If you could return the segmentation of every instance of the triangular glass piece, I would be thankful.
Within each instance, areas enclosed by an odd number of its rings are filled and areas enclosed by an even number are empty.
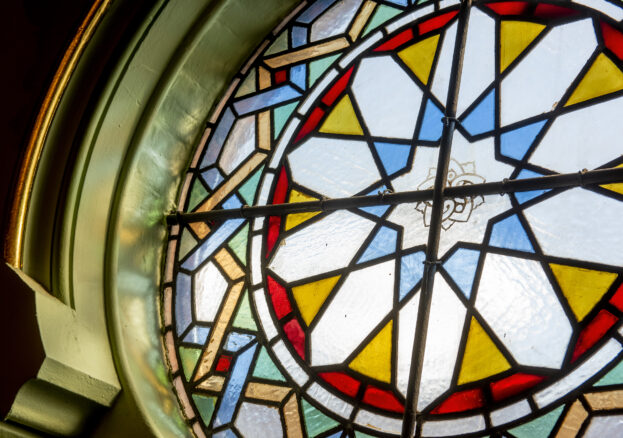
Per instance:
[[[585,317],[594,307],[608,291],[610,287],[617,277],[617,273],[606,272],[570,266],[555,264],[550,264],[550,267],[577,320],[582,321]]]
[[[404,256],[401,260],[400,277],[399,298],[400,302],[413,288],[422,278],[424,269],[425,253],[422,251]]]
[[[352,103],[348,95],[345,95],[333,109],[319,130],[322,133],[340,134],[353,135],[363,135],[363,131],[353,108]]]
[[[495,101],[495,90],[492,90],[461,122],[462,126],[472,135],[478,135],[490,131],[494,129]]]
[[[416,43],[398,52],[398,55],[401,59],[413,72],[420,81],[425,85],[428,83],[430,72],[435,56],[439,39],[439,35],[435,35]]]
[[[489,243],[492,246],[529,252],[534,252],[532,245],[524,228],[516,214],[495,224],[493,227]]]
[[[309,326],[325,301],[333,289],[340,277],[340,275],[316,281],[302,285],[293,287],[292,290],[298,308],[305,323]]]
[[[372,241],[358,261],[358,263],[362,263],[371,260],[390,254],[396,251],[397,231],[384,226],[378,231]]]
[[[534,191],[516,192],[514,194],[519,203],[522,204],[543,194],[550,190],[532,190]],[[522,169],[518,175],[516,179],[534,178],[543,176],[542,174],[526,169]]]
[[[390,205],[376,205],[378,206],[363,207],[360,209],[370,214],[380,217],[389,209]],[[388,188],[384,185],[381,187],[371,191],[366,195],[377,195],[380,191],[381,193]]]
[[[466,298],[470,298],[476,271],[480,255],[480,251],[463,248],[459,248],[444,264],[443,266],[450,276],[459,287]]]
[[[612,183],[610,184],[605,184],[601,185],[601,187],[619,194],[623,195],[623,183]],[[623,167],[623,164],[615,167],[619,168]]]
[[[541,24],[529,22],[502,20],[500,30],[500,71],[503,72],[526,48],[543,30],[545,26]]]
[[[443,127],[442,119],[444,115],[440,108],[430,99],[427,103],[422,121],[422,125],[420,129],[419,140],[438,141],[440,138],[442,133]]]
[[[383,328],[364,348],[353,360],[349,365],[349,368],[374,379],[388,383],[392,382],[391,381],[392,333],[393,321],[390,320]]]
[[[471,323],[464,354],[458,379],[459,385],[477,381],[510,369],[510,364],[475,318],[472,317]]]
[[[308,212],[291,214],[287,215],[286,219],[285,230],[289,230],[319,214],[321,212]],[[306,202],[317,200],[318,198],[308,195],[296,190],[291,190],[289,198],[289,203]]]
[[[411,147],[410,145],[379,142],[375,142],[374,145],[377,152],[385,169],[386,173],[390,176],[403,169],[408,165],[408,160]]]
[[[568,106],[619,91],[623,89],[623,73],[616,65],[613,61],[601,52],[596,59],[571,95],[565,106]]]
[[[545,119],[502,134],[500,138],[500,153],[505,156],[520,161],[522,160],[547,121]]]

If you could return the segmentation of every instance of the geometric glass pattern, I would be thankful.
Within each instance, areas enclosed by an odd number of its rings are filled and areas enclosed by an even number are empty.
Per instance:
[[[446,199],[251,218],[239,217],[171,226],[166,265],[174,280],[163,285],[162,306],[163,338],[172,382],[185,417],[195,436],[236,437],[498,436],[502,437],[617,436],[623,433],[623,332],[620,319],[623,315],[623,183],[595,186],[547,188],[496,195],[480,194]],[[179,212],[200,212],[375,194],[472,185],[623,166],[619,139],[623,137],[623,27],[623,7],[603,0],[564,2],[503,2],[318,0],[300,5],[261,45],[235,78],[211,117],[181,188]]]

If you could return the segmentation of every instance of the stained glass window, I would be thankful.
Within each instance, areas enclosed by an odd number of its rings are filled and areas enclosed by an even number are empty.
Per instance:
[[[163,335],[172,381],[190,428],[197,436],[236,437],[500,436],[517,438],[559,436],[614,436],[623,433],[623,340],[620,319],[623,314],[623,191],[620,140],[623,136],[623,10],[619,4],[603,0],[564,2],[484,2],[381,0],[318,0],[300,5],[262,44],[240,71],[212,115],[184,180],[170,236],[166,265],[175,280],[162,286]],[[252,206],[281,205],[294,208],[267,214]],[[228,213],[195,220],[184,214],[221,211]],[[297,202],[316,206],[295,211]]]

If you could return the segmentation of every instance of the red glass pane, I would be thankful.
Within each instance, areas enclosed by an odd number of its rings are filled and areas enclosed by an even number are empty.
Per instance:
[[[267,246],[266,257],[269,256],[279,236],[281,221],[281,216],[270,216],[269,220],[267,238]],[[285,168],[282,166],[273,197],[272,204],[280,204],[285,202],[288,186],[288,180]]]
[[[485,401],[482,389],[477,388],[474,389],[458,392],[451,395],[431,412],[434,414],[441,414],[465,411],[475,409],[483,406]]]
[[[604,22],[601,22],[600,24],[605,46],[617,56],[618,58],[623,60],[623,34],[611,26]]]
[[[405,43],[413,39],[414,38],[413,29],[409,28],[377,47],[374,51],[378,52],[382,51],[386,51],[393,50]]]
[[[419,24],[418,26],[419,34],[422,35],[426,33],[440,28],[447,24],[453,18],[458,14],[458,11],[452,11],[447,13],[446,13],[430,19]]]
[[[287,79],[287,71],[285,70],[280,70],[275,73],[275,83],[278,84],[279,84],[286,81]]]
[[[617,290],[613,296],[610,300],[610,303],[614,306],[619,310],[623,312],[623,283]]]
[[[386,410],[400,413],[404,412],[404,406],[391,392],[369,385],[366,390],[363,399],[364,403]]]
[[[349,81],[353,71],[355,67],[352,67],[339,79],[335,83],[322,99],[322,102],[328,106],[331,106],[342,93],[345,89]]]
[[[335,388],[347,395],[354,397],[357,395],[360,386],[360,382],[352,377],[346,374],[338,372],[327,372],[318,374],[322,378]]]
[[[232,357],[228,355],[221,355],[217,362],[216,369],[217,372],[226,372],[229,370],[231,363]]]
[[[495,401],[499,401],[520,393],[534,386],[543,381],[546,377],[530,374],[518,373],[490,384],[490,390]]]
[[[292,311],[291,305],[286,292],[285,288],[276,281],[271,277],[267,275],[267,281],[269,292],[272,302],[275,313],[278,319],[281,319]]]
[[[299,323],[297,319],[293,319],[285,324],[283,328],[286,335],[297,352],[302,359],[305,359],[305,334]]]
[[[602,338],[609,329],[617,322],[618,318],[603,308],[588,325],[584,328],[580,334],[572,356],[572,363],[576,360]]]
[[[495,12],[500,15],[520,15],[525,13],[529,6],[528,2],[513,1],[509,2],[492,3],[485,5]]]
[[[535,10],[534,15],[541,18],[560,18],[569,16],[577,14],[578,12],[572,9],[556,5],[542,3],[537,6]]]
[[[308,135],[318,124],[324,115],[324,111],[319,108],[315,108],[310,115],[299,132],[295,140],[296,143]]]
[[[280,204],[285,202],[288,186],[289,184],[286,169],[282,166],[277,182],[275,190],[273,195],[272,204]]]

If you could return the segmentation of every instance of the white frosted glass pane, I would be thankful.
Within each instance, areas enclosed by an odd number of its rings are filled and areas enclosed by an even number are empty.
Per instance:
[[[283,436],[283,431],[281,423],[280,414],[278,408],[246,402],[242,402],[235,421],[235,426],[241,433],[245,437],[261,436],[278,438]]]
[[[256,231],[262,229],[264,225],[266,217],[259,217],[257,218],[255,218],[253,222],[253,230]]]
[[[559,368],[564,358],[572,331],[570,323],[540,263],[535,261],[487,253],[485,260],[476,301],[476,308],[500,340],[520,364],[540,367]]]
[[[593,417],[590,421],[590,423],[583,437],[586,438],[603,438],[608,437],[623,436],[623,415],[608,415],[610,416],[598,417]]]
[[[592,22],[589,18],[579,21],[561,25],[552,29],[538,44],[503,80],[501,84],[501,122],[503,126],[550,111],[556,106],[571,83],[579,73],[593,52],[596,46],[596,39]]]
[[[579,188],[573,188],[526,209],[524,213],[541,247],[546,254],[550,255],[594,262],[617,266],[623,265],[623,253],[621,249],[623,242],[623,236],[621,222],[623,215],[623,203],[587,190]]]
[[[562,397],[579,386],[598,372],[607,364],[614,359],[621,350],[621,344],[611,338],[608,342],[577,368],[557,382],[542,390],[534,395],[534,400],[541,409]]]
[[[253,115],[238,120],[234,125],[232,130],[229,135],[225,144],[219,160],[219,165],[223,171],[227,174],[231,173],[246,158],[255,150],[255,116]]]
[[[457,28],[457,22],[456,22],[446,29],[441,50],[435,71],[432,86],[432,90],[434,94],[440,102],[445,103],[447,98],[449,85],[450,75],[452,67]]]
[[[352,87],[354,95],[366,123],[372,135],[393,138],[409,139],[413,137],[422,97],[422,92],[401,67],[389,56],[367,58],[362,60],[353,81]]]
[[[292,118],[283,132],[271,159],[269,166],[272,169],[276,168],[279,163],[284,152],[300,122],[299,118]],[[258,202],[258,205],[263,205],[262,203]]]
[[[527,400],[524,399],[503,408],[494,411],[490,413],[491,422],[493,426],[497,426],[505,424],[526,416],[531,412],[530,406]]]
[[[623,138],[623,124],[620,120],[623,109],[623,96],[619,98],[561,115],[554,122],[532,155],[529,161],[534,164],[561,173],[567,173],[576,172],[584,168],[591,169],[598,167],[620,156],[621,150],[619,139]]]
[[[461,78],[457,111],[459,115],[477,98],[494,79],[495,69],[495,21],[477,8],[471,8]]]
[[[312,105],[321,93],[323,93],[328,86],[338,75],[338,71],[334,68],[325,73],[325,75],[315,86],[312,91],[308,94],[303,103],[299,107],[297,111],[299,114],[304,115],[308,112]],[[286,137],[284,134],[284,140]]]
[[[384,37],[381,31],[377,31],[371,35],[366,36],[365,40],[361,43],[356,45],[356,47],[347,53],[339,62],[339,67],[344,68],[350,64],[354,60],[366,50],[374,45]]]
[[[280,245],[270,264],[269,268],[286,281],[289,282],[343,268],[348,265],[374,226],[374,222],[348,211],[342,210],[328,215],[323,219],[304,228],[285,239],[285,243]],[[348,239],[343,238],[348,235]]]
[[[309,376],[297,363],[288,350],[283,341],[279,340],[273,347],[273,352],[288,373],[297,385],[302,386],[309,380]]]
[[[342,418],[349,418],[349,417],[354,407],[340,398],[332,394],[315,382],[310,385],[307,392],[312,398],[320,403]]]
[[[402,425],[402,421],[398,419],[388,417],[376,414],[366,410],[362,409],[358,411],[358,412],[355,418],[355,423],[376,430],[388,433],[397,434],[401,434]]]
[[[317,19],[314,22],[311,28],[311,41],[313,42],[343,33],[347,30],[350,23],[361,4],[363,0],[340,0]]]
[[[421,8],[402,17],[392,22],[386,26],[387,33],[393,33],[393,32],[406,24],[410,23],[421,17],[422,17],[434,11],[434,5],[431,4],[423,8]]]
[[[311,335],[311,364],[316,366],[342,363],[353,351],[371,332],[389,312],[392,308],[393,302],[393,289],[395,277],[395,260],[385,262],[350,273],[339,289],[318,323],[314,328]]]
[[[612,18],[616,21],[621,21],[623,18],[623,9],[618,5],[612,3],[605,0],[574,0],[574,2],[594,9]]]
[[[195,312],[198,321],[206,322],[210,322],[214,321],[215,317],[228,286],[227,282],[213,262],[209,262],[198,271],[195,277]]]
[[[379,173],[369,148],[367,142],[318,137],[312,137],[288,155],[294,181],[327,197],[349,197],[361,191],[380,179]]]
[[[264,333],[269,341],[273,339],[278,334],[273,322],[268,306],[265,296],[266,293],[264,289],[259,289],[254,292],[254,298],[256,307],[258,314]]]
[[[457,357],[466,311],[464,306],[440,274],[435,275],[423,364],[418,401],[417,405],[420,410],[425,408],[448,389],[451,383]]]
[[[484,417],[480,415],[464,418],[452,420],[436,421],[428,421],[423,424],[422,429],[422,437],[443,437],[455,434],[469,433],[478,431],[484,429],[485,425]]]
[[[418,311],[420,293],[416,293],[399,312],[398,323],[398,337],[397,378],[397,388],[405,397],[407,392],[408,382],[411,366],[411,362],[416,326],[416,322]]]
[[[267,205],[269,194],[270,196],[270,191],[273,179],[274,179],[274,174],[270,173],[266,173],[263,180],[261,187],[259,196],[256,205]]]
[[[261,235],[258,235],[251,238],[251,268],[252,284],[255,285],[259,284],[262,280],[261,263],[262,241]]]

